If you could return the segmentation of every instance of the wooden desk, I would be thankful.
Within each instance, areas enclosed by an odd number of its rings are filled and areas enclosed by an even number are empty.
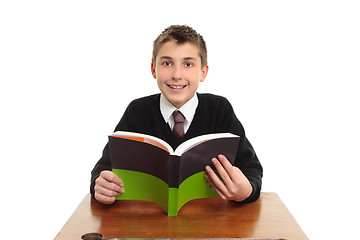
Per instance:
[[[165,212],[161,207],[154,203],[146,201],[117,201],[111,205],[104,205],[99,203],[88,193],[73,214],[58,234],[55,239],[80,240],[82,235],[86,233],[94,232],[103,233],[104,239],[111,238],[232,238],[271,239],[308,239],[280,199],[276,193],[266,193],[262,192],[260,197],[256,202],[248,204],[240,204],[230,201],[224,201],[219,198],[201,199],[193,200],[184,205],[180,210],[178,216],[167,216]]]

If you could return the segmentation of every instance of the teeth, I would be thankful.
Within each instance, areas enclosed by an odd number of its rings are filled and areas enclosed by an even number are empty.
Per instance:
[[[186,85],[182,86],[169,85],[169,87],[170,87],[174,89],[181,89],[186,87]]]

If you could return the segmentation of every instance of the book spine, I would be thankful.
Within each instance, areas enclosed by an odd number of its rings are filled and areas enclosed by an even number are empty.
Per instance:
[[[170,155],[169,160],[169,173],[168,178],[169,176],[168,182],[169,186],[168,207],[168,216],[176,216],[178,212],[178,191],[179,185],[180,165],[180,156]]]
[[[170,155],[169,160],[169,171],[168,180],[169,188],[177,188],[179,187],[180,171],[180,156],[172,155]]]
[[[168,207],[168,216],[177,216],[178,212],[178,188],[169,188],[169,192]]]

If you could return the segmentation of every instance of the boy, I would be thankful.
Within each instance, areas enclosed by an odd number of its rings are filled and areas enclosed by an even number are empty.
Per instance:
[[[196,136],[212,133],[230,132],[240,136],[240,141],[234,166],[221,154],[216,158],[211,159],[221,178],[220,179],[208,165],[206,168],[206,178],[222,199],[233,200],[245,203],[255,201],[260,194],[262,179],[262,167],[251,145],[247,139],[242,125],[236,117],[231,105],[225,98],[210,94],[200,94],[196,93],[199,83],[204,81],[208,72],[206,44],[201,35],[188,26],[182,26],[174,25],[164,30],[154,42],[151,69],[152,75],[156,80],[161,93],[137,99],[130,103],[114,131],[131,131],[156,136],[168,142],[174,149],[183,142]],[[90,191],[97,201],[106,204],[110,204],[114,202],[117,195],[124,193],[126,186],[120,178],[112,172],[108,143],[103,150],[103,155],[92,171]]]

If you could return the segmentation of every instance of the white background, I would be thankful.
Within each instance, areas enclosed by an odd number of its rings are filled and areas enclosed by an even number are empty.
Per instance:
[[[210,70],[206,81],[200,85],[199,92],[209,92],[225,96],[230,100],[252,143],[264,167],[263,190],[277,193],[310,239],[353,239],[359,236],[359,179],[358,175],[360,120],[359,108],[360,52],[360,7],[357,1],[208,1],[40,1],[12,1],[0,2],[0,112],[0,159],[1,163],[0,186],[0,213],[2,225],[1,238],[17,238],[24,233],[30,234],[30,239],[53,239],[89,190],[90,172],[100,157],[108,135],[112,132],[129,102],[135,98],[159,92],[150,72],[152,41],[170,24],[189,24],[204,36],[208,46]]]

